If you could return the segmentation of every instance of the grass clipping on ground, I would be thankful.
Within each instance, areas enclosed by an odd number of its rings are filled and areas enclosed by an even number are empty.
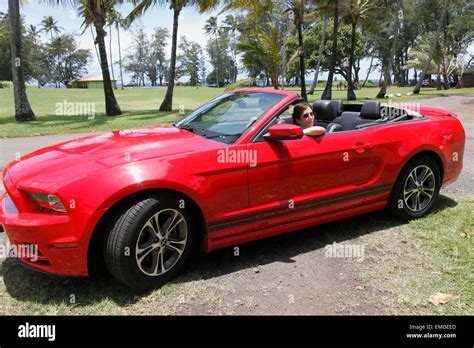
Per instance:
[[[366,266],[359,275],[362,280],[382,292],[381,297],[377,299],[382,310],[388,314],[417,314],[474,315],[474,261],[473,257],[474,243],[474,198],[456,198],[456,202],[445,196],[440,196],[440,203],[435,211],[424,218],[412,221],[408,224],[386,229],[377,234],[369,234],[364,236],[368,252]],[[435,306],[433,299],[441,297],[449,299]]]

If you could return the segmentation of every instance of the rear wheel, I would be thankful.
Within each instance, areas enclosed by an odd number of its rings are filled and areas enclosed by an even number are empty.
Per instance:
[[[186,207],[186,201],[176,196],[164,195],[165,196],[147,198],[133,204],[122,211],[113,224],[105,241],[104,249],[105,261],[107,267],[114,277],[129,287],[140,290],[148,290],[162,285],[178,274],[186,264],[194,248],[195,234],[189,211]]]
[[[440,170],[435,160],[427,156],[421,156],[412,160],[404,167],[395,184],[389,201],[388,208],[397,217],[407,220],[421,217],[428,213],[433,206],[438,197],[441,184],[441,179]]]

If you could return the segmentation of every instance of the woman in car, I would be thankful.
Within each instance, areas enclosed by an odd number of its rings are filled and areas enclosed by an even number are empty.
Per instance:
[[[300,126],[303,130],[303,134],[311,136],[317,136],[322,135],[326,132],[325,128],[318,126],[314,126],[314,115],[313,110],[310,104],[306,102],[301,102],[294,106],[292,115],[293,119],[293,123]]]

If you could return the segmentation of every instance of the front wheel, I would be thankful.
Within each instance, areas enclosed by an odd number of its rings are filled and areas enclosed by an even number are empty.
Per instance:
[[[399,176],[394,186],[388,205],[389,210],[397,217],[407,220],[421,217],[427,214],[433,206],[438,197],[441,184],[441,179],[440,170],[437,163],[431,157],[423,156],[414,159],[405,166]]]
[[[148,290],[162,285],[178,274],[186,264],[194,247],[195,234],[191,220],[189,210],[185,208],[186,200],[171,196],[153,197],[147,198],[135,203],[122,211],[114,222],[105,241],[104,249],[105,262],[112,275],[127,286],[139,290]]]

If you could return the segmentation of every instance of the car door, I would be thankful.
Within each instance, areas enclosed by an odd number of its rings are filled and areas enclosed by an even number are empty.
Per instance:
[[[360,198],[370,194],[380,163],[377,146],[366,140],[368,129],[328,134],[318,137],[303,136],[303,138],[294,140],[266,141],[260,138],[248,144],[248,150],[255,153],[256,165],[248,167],[249,199],[250,212],[254,217],[254,229],[259,229],[348,208],[359,203]]]

